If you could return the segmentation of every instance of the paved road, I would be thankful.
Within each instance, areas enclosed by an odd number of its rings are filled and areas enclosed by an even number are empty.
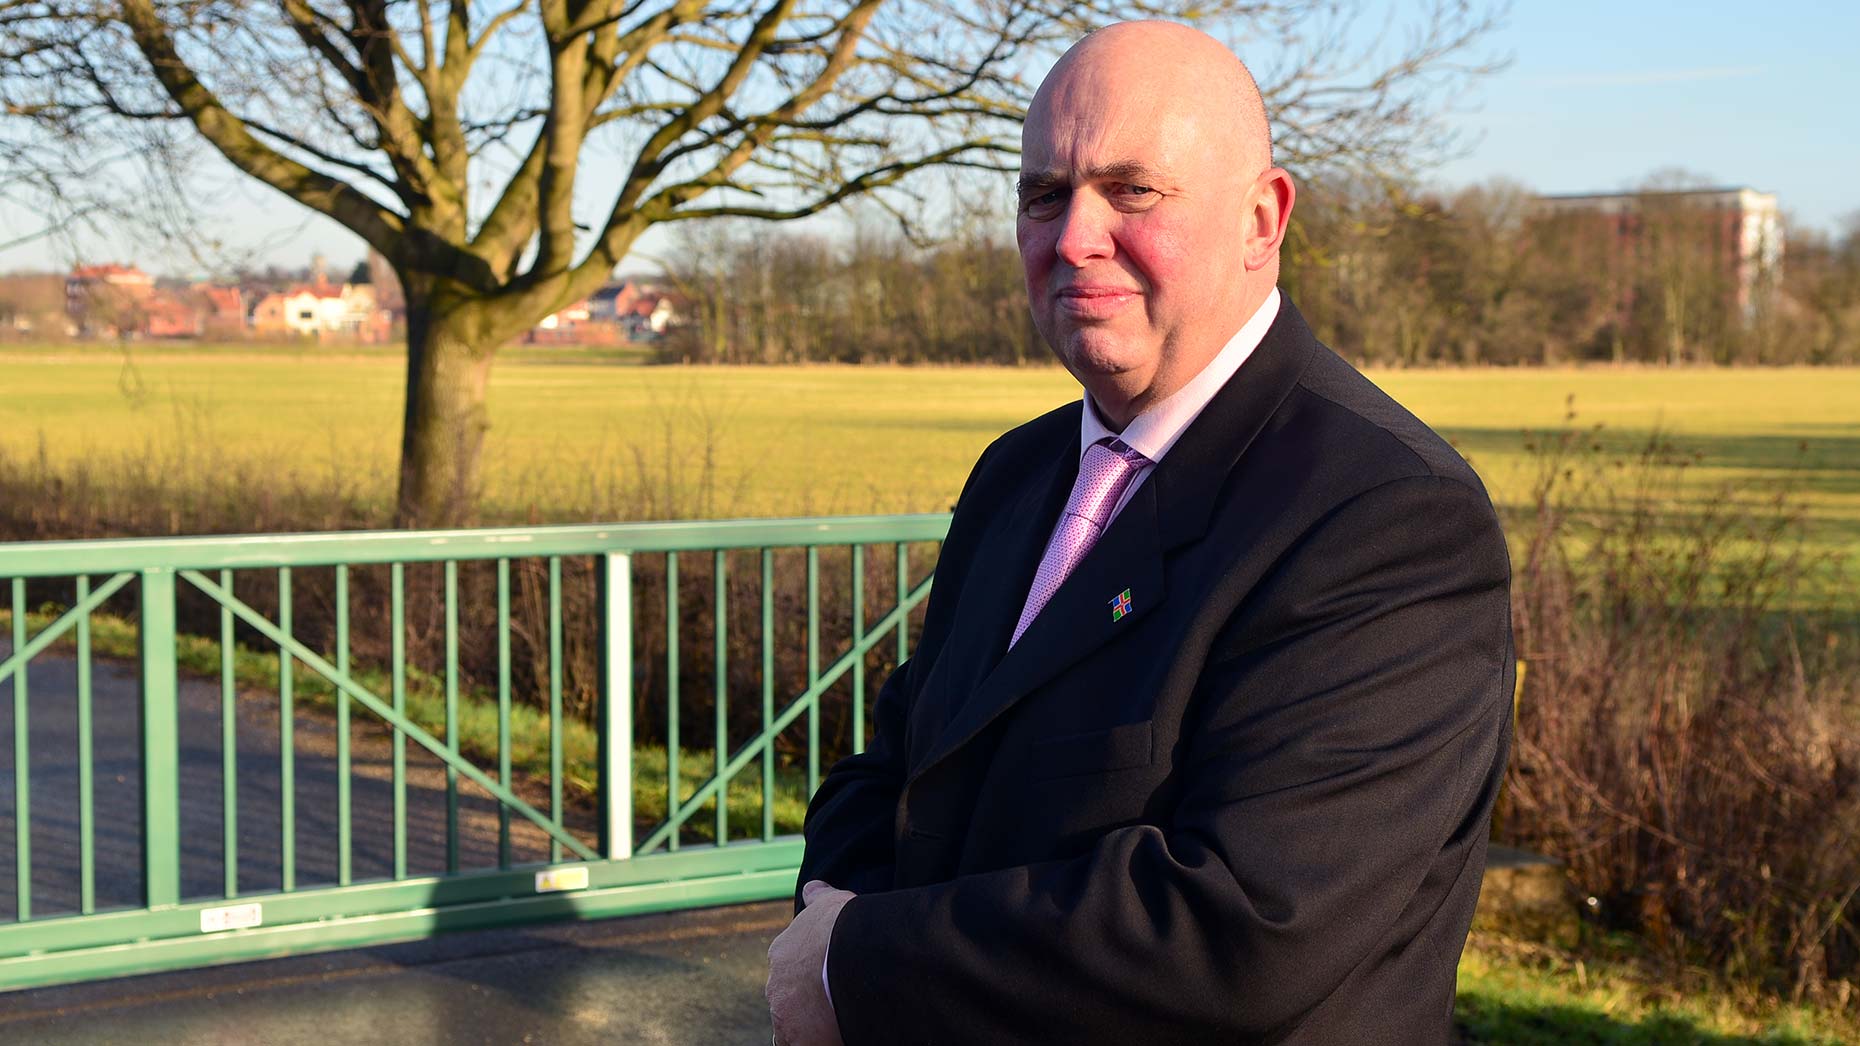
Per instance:
[[[787,921],[786,901],[653,916],[449,935],[422,942],[0,994],[0,1042],[54,1046],[119,1043],[128,1046],[333,1046],[340,1044],[600,1044],[604,1046],[730,1046],[769,1043],[771,1030],[762,996],[767,944]]]

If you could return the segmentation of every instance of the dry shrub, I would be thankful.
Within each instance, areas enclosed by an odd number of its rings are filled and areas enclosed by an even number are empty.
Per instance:
[[[242,466],[230,460],[188,461],[131,455],[67,467],[52,465],[45,454],[23,460],[0,451],[0,541],[384,529],[392,525],[389,510],[343,482],[319,486],[283,469]],[[717,489],[713,470],[700,469],[701,482],[678,484],[674,462],[636,451],[630,477],[590,477],[569,504],[530,505],[519,519],[480,518],[482,525],[614,522],[717,510],[736,496]],[[745,549],[726,556],[724,652],[727,738],[734,749],[761,730],[763,687],[762,577],[759,552]],[[709,552],[681,553],[678,643],[681,740],[685,746],[707,747],[715,736],[717,677],[714,557]],[[641,742],[664,742],[670,704],[665,554],[638,554],[633,559],[634,733]],[[598,714],[601,672],[601,600],[594,557],[570,556],[561,561],[562,696],[565,713],[592,722]],[[551,682],[547,560],[527,558],[511,560],[511,676],[514,699],[547,708]],[[780,549],[772,557],[773,700],[777,712],[809,685],[806,555],[800,549]],[[495,563],[477,561],[458,564],[458,680],[463,690],[494,694],[499,678]],[[438,676],[447,664],[443,567],[433,562],[405,567],[405,643],[409,664]],[[351,653],[358,664],[391,664],[390,570],[385,564],[349,568]],[[851,550],[827,546],[818,553],[818,669],[827,669],[848,647],[852,635]],[[335,649],[335,571],[330,567],[292,570],[292,634],[325,655]],[[822,767],[851,749],[853,683],[850,672],[825,694],[817,723]],[[864,616],[868,628],[897,603],[894,547],[868,546],[864,559]],[[178,625],[184,633],[218,636],[221,608],[188,584],[178,586]],[[275,570],[239,570],[232,577],[237,597],[277,621],[279,580]],[[896,639],[886,637],[867,654],[864,666],[867,704],[896,662]],[[46,579],[29,585],[29,605],[69,605],[74,599],[71,579]],[[806,759],[809,725],[805,716],[776,745],[783,758]],[[912,547],[909,585],[921,582],[934,565],[934,544]],[[133,585],[104,609],[133,619],[136,606]],[[236,642],[263,650],[269,641],[241,624]],[[921,605],[910,627],[921,628]]]
[[[1657,434],[1626,458],[1609,454],[1596,431],[1567,428],[1532,445],[1540,467],[1533,500],[1508,521],[1515,554],[1514,626],[1524,667],[1513,761],[1499,820],[1502,837],[1562,859],[1603,927],[1635,932],[1680,973],[1695,965],[1800,995],[1836,986],[1860,967],[1860,928],[1851,906],[1860,883],[1860,677],[1856,675],[1854,607],[1839,602],[1841,562],[1812,552],[1789,489],[1744,484],[1705,492],[1683,481],[1695,462]]]

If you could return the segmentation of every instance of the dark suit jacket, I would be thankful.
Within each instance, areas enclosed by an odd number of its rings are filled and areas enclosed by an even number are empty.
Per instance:
[[[1010,431],[985,450],[962,493],[939,562],[919,647],[880,692],[870,748],[835,765],[809,807],[801,882],[815,877],[860,894],[841,911],[829,949],[829,985],[847,1046],[889,1043],[1258,1043],[1422,1046],[1447,1042],[1456,970],[1482,875],[1491,810],[1507,749],[1512,678],[1506,545],[1480,480],[1444,441],[1319,343],[1287,301],[1260,346],[1181,437],[1011,651],[1007,642],[1077,467],[1078,403]],[[1109,601],[1128,589],[1130,613],[1113,621]]]

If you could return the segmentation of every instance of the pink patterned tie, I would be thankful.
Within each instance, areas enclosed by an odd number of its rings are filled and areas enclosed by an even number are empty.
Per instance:
[[[1082,456],[1079,472],[1067,504],[1036,573],[1029,595],[1009,644],[1011,649],[1069,574],[1100,537],[1122,495],[1148,459],[1118,438],[1105,438],[1090,445]]]

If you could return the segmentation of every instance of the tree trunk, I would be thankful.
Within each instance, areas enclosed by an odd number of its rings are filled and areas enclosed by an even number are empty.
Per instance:
[[[478,471],[485,435],[489,428],[486,391],[496,341],[480,325],[467,320],[464,309],[447,310],[429,294],[408,288],[408,358],[401,463],[396,522],[401,528],[447,528],[467,525],[474,515],[480,489]]]

